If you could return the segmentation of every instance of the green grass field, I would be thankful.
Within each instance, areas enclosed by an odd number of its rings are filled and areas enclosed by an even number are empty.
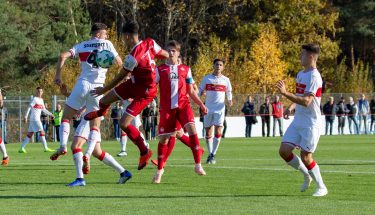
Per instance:
[[[87,186],[71,188],[64,186],[75,178],[75,173],[71,153],[56,162],[49,161],[49,153],[44,153],[40,144],[29,144],[27,148],[28,154],[17,154],[19,144],[8,144],[7,149],[11,159],[9,166],[0,168],[0,214],[375,214],[375,145],[374,136],[342,136],[338,137],[322,137],[315,157],[322,170],[322,174],[329,191],[328,196],[320,198],[311,197],[315,184],[305,193],[298,192],[303,179],[300,173],[287,166],[278,156],[279,138],[255,138],[249,139],[237,138],[223,139],[217,158],[217,165],[204,166],[208,176],[198,177],[193,170],[193,159],[190,151],[179,141],[167,164],[161,185],[150,184],[155,168],[151,165],[140,171],[136,170],[138,158],[138,151],[132,143],[128,143],[128,157],[116,159],[133,173],[133,178],[124,185],[117,185],[118,175],[113,170],[93,158],[91,172],[86,178]],[[119,143],[107,141],[102,147],[114,156],[119,150]],[[157,143],[152,142],[151,147],[156,154]],[[51,143],[50,147],[58,148],[56,143]]]

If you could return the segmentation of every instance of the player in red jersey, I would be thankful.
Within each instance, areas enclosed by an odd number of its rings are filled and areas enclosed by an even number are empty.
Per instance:
[[[107,114],[112,103],[119,100],[125,100],[130,98],[134,99],[125,111],[125,112],[120,121],[122,130],[125,131],[128,136],[138,147],[141,155],[139,161],[138,170],[144,169],[152,155],[152,151],[147,148],[145,140],[141,136],[139,130],[130,123],[144,108],[148,104],[153,100],[157,93],[157,88],[155,80],[156,75],[155,71],[156,67],[154,59],[156,57],[161,59],[169,56],[167,52],[160,47],[155,41],[149,38],[140,41],[138,34],[139,27],[136,22],[130,21],[125,24],[122,30],[124,37],[124,39],[128,46],[133,47],[133,48],[130,54],[126,56],[122,70],[106,87],[99,87],[92,91],[92,95],[101,95],[110,90],[112,90],[102,98],[99,103],[100,109],[89,113],[85,117],[86,120],[91,120]],[[123,80],[130,72],[132,77],[115,88],[115,86]]]
[[[189,134],[190,147],[193,153],[195,164],[195,172],[200,175],[207,175],[200,164],[201,157],[201,153],[199,141],[194,122],[194,115],[190,103],[189,96],[198,105],[204,113],[207,113],[207,109],[194,90],[192,85],[193,81],[192,75],[190,67],[179,63],[178,59],[181,47],[178,42],[173,40],[167,43],[167,50],[169,54],[169,58],[166,64],[160,65],[157,69],[156,80],[159,84],[160,92],[160,121],[158,129],[159,131],[158,157],[158,168],[152,180],[153,183],[160,183],[162,175],[164,171],[164,166],[167,156],[169,143],[168,143],[170,136],[174,136],[177,130],[180,130],[182,124]]]

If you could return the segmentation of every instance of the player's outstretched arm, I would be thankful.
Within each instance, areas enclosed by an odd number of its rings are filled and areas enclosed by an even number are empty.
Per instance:
[[[194,89],[193,85],[191,84],[187,84],[188,89],[188,93],[190,97],[194,102],[195,103],[199,106],[203,113],[203,114],[207,114],[208,110],[207,108],[201,100],[197,94],[197,93]]]
[[[68,51],[60,54],[57,64],[56,68],[56,72],[54,81],[56,85],[61,86],[62,82],[61,78],[61,74],[62,68],[66,60],[67,59],[71,57],[72,57],[72,53]]]
[[[284,96],[294,103],[307,107],[310,105],[313,100],[314,96],[313,94],[306,94],[303,96],[297,96],[291,93],[286,90],[284,81],[281,80],[276,83],[276,86],[282,95]]]

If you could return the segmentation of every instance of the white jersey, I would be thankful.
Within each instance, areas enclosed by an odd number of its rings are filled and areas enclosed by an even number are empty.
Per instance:
[[[296,85],[296,96],[302,96],[307,94],[314,95],[314,97],[312,101],[308,107],[305,107],[301,105],[296,104],[295,115],[293,123],[294,123],[296,127],[305,127],[320,126],[320,118],[321,114],[320,107],[322,91],[322,79],[320,74],[317,69],[313,69],[306,71],[301,71],[297,74]]]
[[[25,118],[27,118],[30,112],[30,121],[41,121],[41,113],[42,111],[47,114],[51,116],[53,116],[53,114],[47,110],[46,110],[43,99],[39,97],[33,97],[27,110],[25,116]]]
[[[208,109],[208,113],[216,113],[223,112],[225,109],[225,95],[226,93],[227,97],[228,100],[232,100],[232,87],[229,78],[223,75],[217,76],[216,76],[212,74],[207,74],[202,80],[199,87],[199,95],[202,95],[203,91],[206,91],[206,97],[205,104]]]
[[[81,66],[81,74],[78,79],[89,81],[88,82],[96,84],[104,84],[106,76],[107,68],[102,68],[97,65],[96,61],[96,57],[97,53],[103,50],[111,51],[115,58],[119,55],[118,54],[114,47],[112,43],[108,40],[93,38],[93,39],[76,44],[70,51],[73,57],[79,57],[80,62]]]

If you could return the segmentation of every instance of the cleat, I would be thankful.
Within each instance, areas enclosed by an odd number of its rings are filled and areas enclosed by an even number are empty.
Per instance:
[[[56,160],[61,156],[63,156],[67,154],[67,151],[64,149],[59,149],[55,151],[50,157],[50,158],[52,161]]]
[[[85,180],[82,178],[77,178],[77,179],[70,183],[65,186],[73,187],[80,186],[85,186],[86,184]]]
[[[159,184],[161,182],[161,178],[164,172],[164,169],[160,169],[162,170],[158,170],[156,171],[154,177],[153,175],[152,183],[157,184]]]
[[[122,151],[116,155],[119,157],[122,157],[127,156],[127,152],[126,151]]]
[[[321,187],[323,188],[317,188],[315,192],[314,192],[312,196],[316,197],[320,197],[325,196],[328,194],[328,191],[326,187]]]
[[[20,153],[27,153],[27,151],[23,148],[21,148],[17,151]]]
[[[3,157],[1,165],[3,166],[7,166],[9,163],[9,156],[8,156],[4,158]]]
[[[57,151],[49,148],[48,148],[43,151],[45,152],[54,152]]]
[[[305,192],[309,187],[312,181],[312,179],[310,175],[306,175],[308,176],[304,176],[304,182],[300,189],[301,192]]]
[[[90,170],[89,158],[85,155],[81,158],[83,159],[83,164],[82,168],[83,174],[89,174]]]
[[[215,155],[212,154],[211,160],[210,163],[212,164],[216,164]]]
[[[98,111],[93,111],[89,113],[84,116],[84,119],[88,121],[89,121],[102,116],[102,115],[99,114]]]
[[[132,176],[132,175],[129,171],[125,170],[124,172],[120,174],[120,177],[118,182],[116,183],[119,184],[124,184],[133,177]]]
[[[140,155],[139,161],[138,170],[142,170],[148,163],[148,161],[152,156],[152,151],[149,149],[145,155],[141,156]]]
[[[194,170],[197,174],[201,176],[205,176],[206,174],[206,173],[203,168],[200,164],[196,164]]]
[[[158,166],[158,160],[151,160],[151,163],[155,165],[156,166]]]

